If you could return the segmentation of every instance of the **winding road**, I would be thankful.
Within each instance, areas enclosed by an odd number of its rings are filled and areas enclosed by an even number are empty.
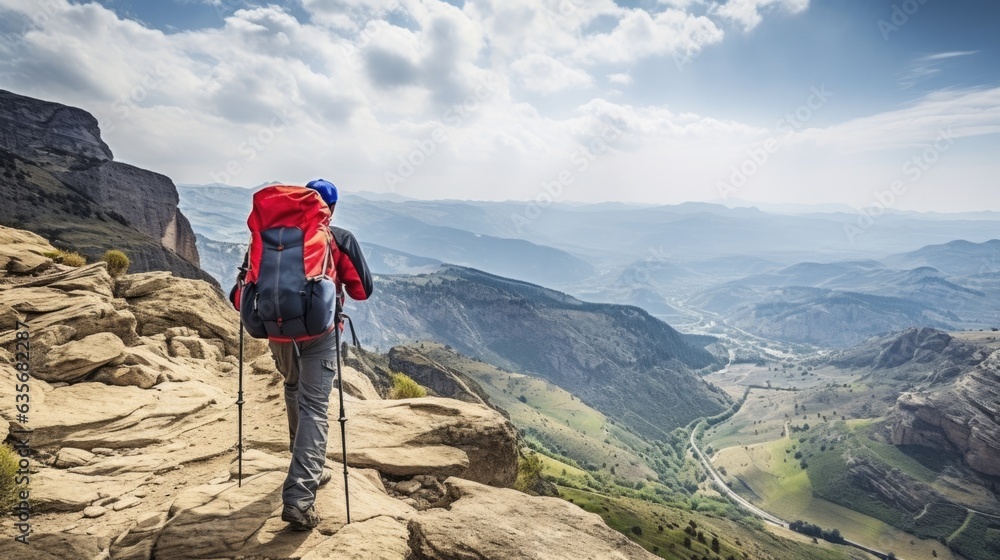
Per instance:
[[[726,495],[746,510],[770,524],[784,528],[789,528],[789,523],[757,507],[731,489],[715,469],[714,466],[704,453],[698,448],[695,439],[696,430],[692,429],[690,437],[690,445],[695,455],[709,474],[715,485]],[[856,542],[845,539],[842,544],[862,550],[882,559],[888,558],[887,554]]]
[[[703,466],[709,474],[715,484],[719,489],[745,509],[767,522],[784,528],[788,528],[788,523],[770,514],[754,505],[731,489],[725,482],[708,459],[697,446],[695,440],[695,430],[692,430],[690,438],[691,447]]]

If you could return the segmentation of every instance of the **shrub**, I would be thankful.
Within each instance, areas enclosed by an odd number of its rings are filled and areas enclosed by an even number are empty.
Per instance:
[[[405,374],[399,373],[393,373],[392,376],[393,387],[389,395],[389,399],[397,399],[418,398],[426,396],[426,390]]]
[[[15,484],[17,473],[19,460],[18,456],[11,447],[5,444],[0,444],[0,511],[9,512],[16,505],[17,501],[18,492],[25,487]]]
[[[75,267],[80,267],[86,264],[86,258],[76,252],[68,252],[59,250],[42,253],[44,256],[53,260],[54,262]]]
[[[107,268],[110,275],[115,278],[119,277],[128,270],[130,263],[129,259],[122,251],[116,250],[109,250],[104,254],[103,259],[107,264]]]
[[[76,267],[81,267],[86,265],[86,258],[78,253],[76,252],[71,252],[69,253],[64,253],[62,260],[62,264],[69,266]]]
[[[526,493],[532,493],[541,474],[543,463],[539,455],[535,453],[530,453],[519,457],[518,463],[518,474],[514,486],[515,489]]]

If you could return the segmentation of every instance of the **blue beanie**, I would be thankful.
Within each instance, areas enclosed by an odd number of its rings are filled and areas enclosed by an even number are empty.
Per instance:
[[[329,206],[338,202],[338,190],[335,185],[323,179],[318,179],[309,182],[305,187],[315,190],[320,194],[322,198]]]

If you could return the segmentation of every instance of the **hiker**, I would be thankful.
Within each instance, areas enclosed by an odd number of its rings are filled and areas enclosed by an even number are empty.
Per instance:
[[[334,325],[331,330],[297,341],[276,341],[271,332],[254,334],[253,326],[247,324],[247,333],[260,338],[269,337],[269,346],[277,368],[284,377],[284,393],[292,458],[282,492],[283,507],[281,519],[289,523],[292,530],[310,530],[321,522],[314,506],[317,489],[331,478],[333,472],[324,468],[327,448],[329,396],[338,371],[337,341],[343,325],[340,315],[343,303],[343,290],[354,300],[366,300],[373,292],[373,282],[359,244],[350,231],[330,225],[333,239],[332,263],[336,279],[336,309],[332,310]],[[316,192],[327,206],[331,220],[338,200],[338,189],[331,183],[320,178],[305,185]],[[241,299],[248,305],[258,306],[257,300],[240,293],[247,277],[251,253],[249,249],[230,297],[236,309],[240,308]],[[309,251],[307,240],[299,239],[298,254],[303,255]],[[302,192],[288,187],[276,187],[297,194],[308,204],[310,195],[302,198]],[[280,239],[276,250],[292,254],[281,245]],[[277,318],[277,326],[281,329],[283,319]],[[300,256],[298,263],[302,262],[310,256]],[[282,269],[281,280],[289,278]],[[257,259],[267,258],[257,255]]]

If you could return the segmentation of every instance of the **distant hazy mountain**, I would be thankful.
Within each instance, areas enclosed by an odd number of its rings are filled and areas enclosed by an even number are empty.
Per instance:
[[[705,292],[689,301],[690,305],[720,314],[732,325],[762,337],[780,341],[837,347],[851,346],[872,336],[916,326],[951,327],[950,321],[958,318],[924,304],[907,299],[807,287],[768,288],[726,285]]]
[[[215,278],[226,292],[235,284],[239,266],[242,264],[242,260],[247,248],[247,244],[221,242],[210,239],[200,234],[196,234],[198,251],[201,256],[201,268]]]
[[[487,215],[473,206],[458,202],[429,202],[415,201],[405,204],[383,201],[372,201],[353,195],[343,195],[334,217],[334,222],[353,231],[359,240],[427,262],[436,261],[473,267],[505,276],[548,285],[559,285],[596,275],[596,270],[591,264],[562,250],[544,246],[521,239],[504,238],[460,228],[464,226],[481,226],[490,221]],[[211,239],[229,242],[244,242],[247,235],[246,220],[251,208],[253,190],[215,185],[206,187],[184,186],[179,189],[183,209],[188,213],[196,231]]]
[[[898,268],[913,268],[929,266],[949,275],[964,276],[985,273],[1000,273],[1000,240],[994,239],[981,243],[974,243],[963,240],[956,240],[945,244],[927,246],[911,252],[893,255],[882,259],[886,264]]]
[[[698,417],[719,412],[726,406],[727,398],[703,382],[693,371],[720,363],[703,348],[692,344],[667,324],[634,307],[585,303],[559,292],[465,268],[451,267],[427,276],[378,276],[375,297],[353,310],[364,343],[385,348],[398,343],[415,340],[432,340],[451,345],[463,353],[515,370],[538,375],[581,397],[584,401],[646,435],[662,437],[672,429]]]
[[[363,253],[371,271],[375,274],[420,274],[433,272],[443,265],[441,261],[413,255],[374,244],[363,242],[361,244]]]

